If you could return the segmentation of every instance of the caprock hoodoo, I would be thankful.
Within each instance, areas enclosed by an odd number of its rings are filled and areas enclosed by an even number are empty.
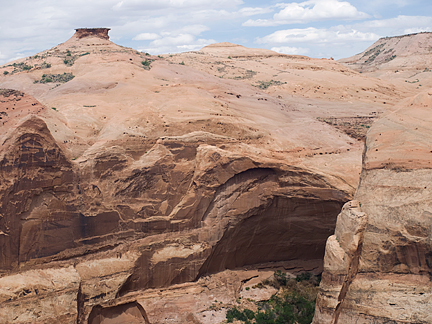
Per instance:
[[[80,39],[86,37],[92,36],[94,37],[98,37],[104,39],[109,40],[109,36],[108,33],[110,29],[111,28],[78,28],[74,30],[76,31],[74,35],[75,36]]]

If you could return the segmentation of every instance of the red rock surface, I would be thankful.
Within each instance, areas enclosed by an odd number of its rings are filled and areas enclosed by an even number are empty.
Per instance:
[[[353,322],[370,323],[432,323],[430,308],[432,300],[432,285],[429,277],[432,272],[431,215],[431,163],[432,115],[430,110],[432,94],[424,92],[414,98],[401,103],[399,109],[383,117],[375,123],[368,134],[360,185],[355,196],[356,200],[347,204],[338,217],[335,235],[331,236],[327,243],[323,277],[318,298],[314,323],[349,323]]]
[[[110,29],[108,28],[78,28],[80,29],[76,29],[76,32],[74,36],[78,38],[79,39],[86,37],[96,37],[104,39],[109,40],[109,36],[108,33]]]
[[[243,278],[232,274],[220,274],[227,269],[281,268],[320,272],[326,238],[333,232],[337,215],[343,204],[351,199],[357,186],[361,167],[362,135],[354,139],[332,122],[358,117],[375,119],[400,99],[413,94],[413,89],[361,75],[333,61],[287,56],[225,44],[205,48],[199,54],[189,53],[165,59],[148,55],[116,45],[98,34],[81,37],[80,30],[69,40],[51,49],[1,67],[0,88],[8,88],[0,93],[2,120],[0,160],[0,288],[0,317],[13,323],[99,323],[115,317],[114,323],[129,321],[158,323],[194,321],[207,311],[213,291],[226,298],[227,305],[237,299]],[[228,49],[232,56],[221,79],[210,72]],[[257,79],[233,79],[239,71],[247,72],[251,68]],[[197,297],[186,296],[195,293],[207,302],[197,305]],[[276,83],[270,76],[283,66]],[[348,81],[366,89],[351,90]],[[46,82],[47,76],[54,79],[68,82]],[[174,315],[187,308],[185,317]],[[159,312],[164,305],[171,311]]]

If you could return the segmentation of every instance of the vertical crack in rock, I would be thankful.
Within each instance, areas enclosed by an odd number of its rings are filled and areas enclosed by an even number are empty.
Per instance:
[[[360,257],[362,250],[365,229],[367,222],[367,215],[361,211],[359,202],[355,200],[349,202],[344,205],[341,212],[338,216],[336,225],[335,234],[329,237],[327,241],[324,262],[324,268],[323,279],[320,286],[320,292],[317,297],[316,310],[313,322],[314,324],[321,323],[337,324],[351,285],[355,278],[358,272]]]
[[[364,234],[364,227],[359,234],[359,240],[357,248],[354,252],[349,265],[348,273],[344,281],[340,292],[338,298],[338,303],[335,310],[334,314],[334,318],[332,322],[334,324],[338,324],[339,317],[347,294],[351,284],[355,278],[358,272],[359,262],[362,249]]]
[[[83,324],[85,315],[84,311],[85,297],[82,292],[81,283],[80,284],[78,289],[77,298],[77,324]]]

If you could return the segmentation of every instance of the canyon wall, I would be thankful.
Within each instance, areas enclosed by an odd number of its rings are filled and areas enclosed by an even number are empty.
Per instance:
[[[412,99],[402,102],[398,110],[385,116],[374,124],[367,136],[361,181],[354,200],[346,204],[338,217],[335,233],[328,239],[324,261],[324,270],[313,323],[432,323],[430,308],[432,304],[432,204],[431,198],[432,190],[432,153],[430,144],[432,139],[432,93],[427,91]]]
[[[350,196],[339,179],[275,160],[224,150],[225,138],[198,131],[185,136],[167,137],[148,143],[148,151],[135,160],[123,152],[131,146],[116,147],[75,163],[55,140],[45,122],[35,112],[6,133],[0,156],[0,215],[0,267],[2,271],[1,317],[5,323],[56,323],[60,320],[67,323],[94,323],[111,312],[122,314],[144,314],[136,300],[136,292],[194,281],[206,275],[224,270],[265,263],[287,262],[297,269],[319,270],[324,252],[325,241],[334,228],[337,213]]]

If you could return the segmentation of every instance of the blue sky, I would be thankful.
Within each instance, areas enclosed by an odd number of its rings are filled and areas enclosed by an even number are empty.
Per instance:
[[[88,27],[110,27],[111,40],[118,44],[154,54],[175,53],[200,49],[206,45],[217,42],[231,42],[254,48],[265,48],[288,54],[299,54],[315,57],[333,57],[337,59],[351,56],[364,50],[380,37],[401,35],[423,31],[432,31],[432,0],[392,0],[356,1],[325,0],[289,1],[221,0],[60,0],[1,0],[0,37],[0,64],[22,57],[28,56],[57,45],[72,36],[75,28]]]

